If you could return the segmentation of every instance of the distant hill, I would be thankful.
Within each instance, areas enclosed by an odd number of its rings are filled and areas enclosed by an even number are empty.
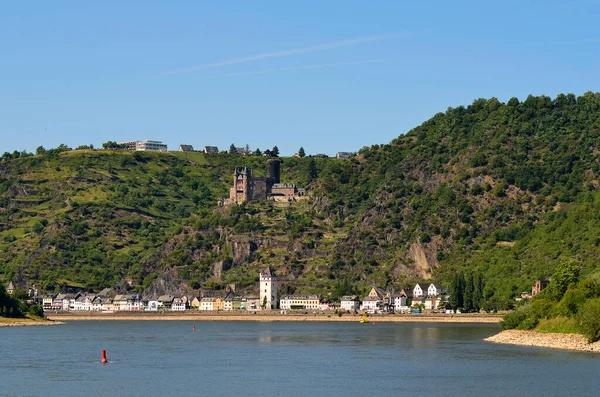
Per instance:
[[[281,180],[306,187],[310,198],[291,205],[269,202],[255,202],[229,208],[217,207],[218,198],[228,196],[234,167],[247,166],[263,174],[266,158],[225,154],[124,152],[97,150],[66,151],[57,156],[33,156],[0,163],[0,278],[40,284],[46,290],[68,284],[93,289],[116,285],[124,289],[157,292],[177,292],[205,287],[220,288],[231,282],[249,290],[255,287],[259,266],[272,265],[282,280],[284,292],[316,292],[332,297],[352,291],[363,292],[372,284],[398,289],[416,280],[433,279],[448,285],[456,270],[480,271],[485,281],[484,299],[500,308],[510,306],[514,296],[529,289],[535,279],[550,276],[559,263],[575,260],[586,277],[597,271],[600,239],[598,186],[600,119],[600,94],[589,92],[582,96],[528,97],[524,102],[477,99],[470,106],[450,108],[386,145],[366,147],[348,161],[329,158],[283,158]]]

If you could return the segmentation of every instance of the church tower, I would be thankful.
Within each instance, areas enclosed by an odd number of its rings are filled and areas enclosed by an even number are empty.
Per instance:
[[[259,283],[260,293],[260,306],[264,308],[264,310],[270,310],[277,309],[277,280],[274,274],[272,274],[271,269],[268,267],[260,270],[260,279]]]

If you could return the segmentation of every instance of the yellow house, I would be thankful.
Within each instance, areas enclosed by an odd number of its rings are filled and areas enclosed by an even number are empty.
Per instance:
[[[201,304],[201,298],[199,297],[194,297],[191,302],[190,304],[190,308],[198,310],[200,308]]]
[[[377,287],[372,287],[371,291],[369,292],[368,297],[375,297],[381,299],[385,299],[383,298],[389,297],[389,293],[388,293],[382,289]]]
[[[220,297],[216,297],[213,303],[213,310],[218,311],[223,311],[224,309],[224,300]]]

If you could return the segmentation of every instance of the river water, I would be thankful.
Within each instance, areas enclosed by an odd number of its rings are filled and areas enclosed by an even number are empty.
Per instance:
[[[0,396],[231,396],[421,396],[524,396],[597,395],[600,364],[600,355],[490,344],[481,340],[499,331],[498,325],[403,323],[330,323],[123,321],[69,322],[64,326],[0,328]],[[106,349],[109,363],[103,366],[100,362],[102,349]]]

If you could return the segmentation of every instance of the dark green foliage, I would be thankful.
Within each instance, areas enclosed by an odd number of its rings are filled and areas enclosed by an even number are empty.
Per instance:
[[[524,322],[528,315],[529,310],[529,306],[523,306],[507,314],[503,319],[500,324],[503,330],[512,329],[516,329]]]
[[[600,340],[600,298],[595,298],[588,301],[581,306],[576,317],[577,325],[583,335],[587,338],[589,342],[594,342]]]
[[[300,147],[299,151],[298,152],[298,156],[301,158],[305,157],[305,151],[303,147]]]
[[[0,316],[5,317],[23,317],[22,306],[18,299],[15,298],[8,294],[4,286],[5,285],[0,285]]]
[[[32,304],[28,309],[28,313],[34,316],[40,317],[44,317],[44,312],[42,306],[41,306],[37,304]]]
[[[580,267],[573,262],[569,261],[560,264],[555,270],[552,276],[552,280],[548,288],[548,292],[553,299],[560,300],[566,292],[568,287],[575,284],[579,281]]]

